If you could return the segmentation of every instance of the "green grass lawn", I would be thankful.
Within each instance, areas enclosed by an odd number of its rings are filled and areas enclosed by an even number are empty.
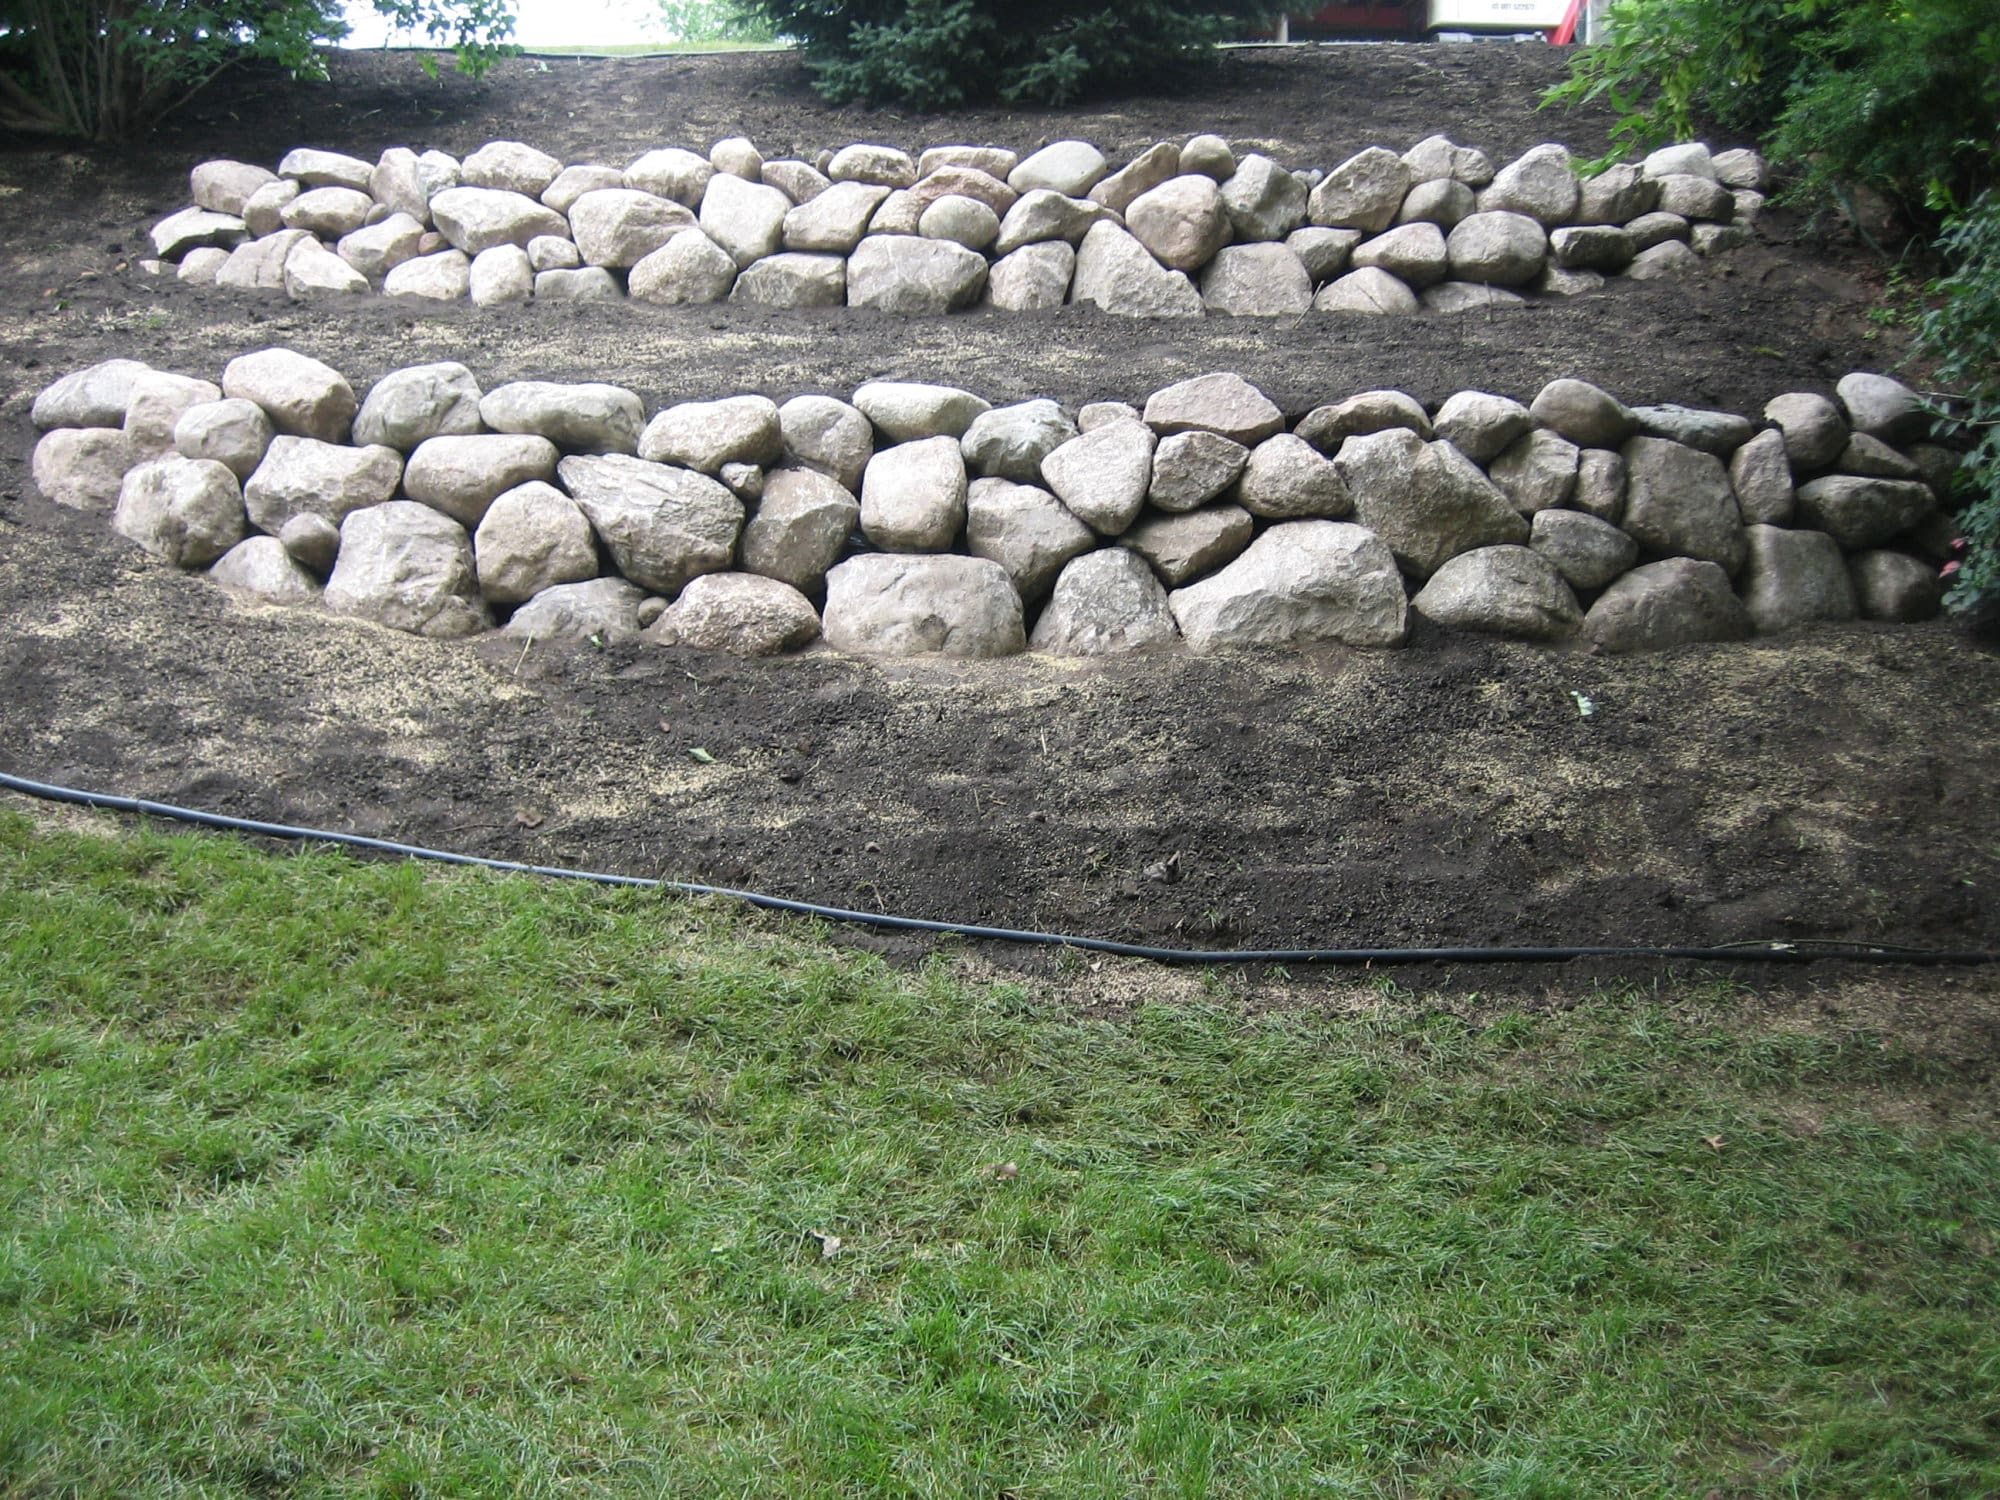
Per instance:
[[[1985,1495],[2000,1492],[2000,1153],[1991,1134],[1908,1123],[1944,1079],[1875,1038],[1699,1022],[1675,993],[1582,995],[1576,1008],[1463,1020],[1391,987],[1360,1013],[1251,1015],[1227,1004],[1150,1004],[1121,1020],[1078,1020],[1022,987],[967,980],[948,956],[911,975],[841,950],[816,931],[714,905],[320,856],[274,858],[225,839],[53,832],[0,812],[0,1495],[1263,1496]]]

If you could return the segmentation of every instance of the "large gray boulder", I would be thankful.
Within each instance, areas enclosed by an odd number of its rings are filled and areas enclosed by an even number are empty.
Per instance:
[[[1280,241],[1306,223],[1308,191],[1298,178],[1266,156],[1248,152],[1221,187],[1221,202],[1237,241],[1249,243]]]
[[[969,553],[1001,564],[1021,599],[1032,603],[1046,596],[1065,563],[1098,545],[1096,534],[1052,494],[1037,486],[994,477],[974,480],[968,489],[966,535]]]
[[[1438,437],[1451,442],[1476,464],[1488,464],[1530,431],[1534,423],[1526,407],[1513,399],[1478,391],[1463,391],[1450,396],[1437,411],[1432,423]]]
[[[1521,286],[1533,282],[1541,273],[1547,258],[1548,242],[1546,231],[1538,221],[1524,214],[1497,210],[1477,212],[1456,223],[1445,240],[1450,274],[1456,280],[1506,287]]]
[[[1158,142],[1135,157],[1123,167],[1105,177],[1089,189],[1089,198],[1128,218],[1128,210],[1142,195],[1181,174],[1180,148],[1170,142]]]
[[[1422,305],[1415,291],[1394,275],[1377,267],[1364,267],[1349,272],[1321,287],[1314,297],[1313,306],[1316,311],[1357,313],[1372,316],[1406,316],[1416,314]]]
[[[917,181],[918,172],[916,164],[906,152],[891,146],[868,143],[853,143],[836,152],[827,165],[827,175],[836,183],[855,182],[895,189],[909,188]]]
[[[148,233],[155,256],[165,261],[178,261],[197,249],[210,247],[228,250],[243,242],[247,235],[246,226],[240,217],[189,206],[156,223]]]
[[[780,226],[783,248],[797,252],[831,253],[846,256],[862,241],[871,219],[891,190],[884,186],[851,181],[837,182],[817,196],[788,210]]]
[[[406,213],[393,213],[389,217],[355,230],[340,238],[337,247],[338,256],[356,272],[374,282],[379,282],[395,267],[411,259],[418,253],[425,230],[421,221]]]
[[[918,222],[918,234],[921,238],[947,241],[973,252],[982,252],[993,244],[998,234],[1000,221],[996,212],[984,202],[961,194],[948,194],[932,202],[923,211]]]
[[[1094,656],[1157,648],[1173,644],[1178,634],[1164,589],[1144,559],[1121,547],[1099,549],[1072,560],[1057,579],[1052,598],[1038,619],[1029,643],[1035,651],[1058,656]]]
[[[1651,556],[1683,556],[1716,563],[1733,576],[1742,569],[1747,552],[1741,513],[1723,464],[1712,455],[1667,440],[1642,436],[1630,439],[1620,450],[1626,466],[1626,508],[1622,526]]]
[[[965,522],[968,479],[958,441],[947,434],[901,444],[875,453],[863,477],[860,504],[860,526],[870,542],[886,552],[939,552],[950,548]]]
[[[1176,588],[1215,571],[1241,554],[1255,535],[1255,518],[1240,506],[1223,502],[1182,514],[1146,515],[1118,540],[1145,559],[1166,586]]]
[[[1402,155],[1413,181],[1420,182],[1437,179],[1452,179],[1474,189],[1484,187],[1494,179],[1494,170],[1485,154],[1477,149],[1456,145],[1441,134],[1428,137]]]
[[[1041,462],[1047,454],[1078,435],[1077,425],[1054,400],[1038,399],[985,411],[976,417],[961,438],[961,449],[970,471],[1031,484],[1041,478]]]
[[[36,488],[51,502],[80,510],[109,512],[116,507],[126,471],[133,466],[134,455],[125,434],[116,428],[53,428],[40,438],[31,457],[31,474]]]
[[[571,640],[614,644],[636,639],[641,633],[639,610],[646,597],[645,592],[622,578],[602,577],[552,586],[537,594],[514,612],[504,629],[506,634],[532,641]]]
[[[1312,308],[1313,282],[1297,254],[1280,243],[1253,243],[1220,248],[1199,276],[1199,290],[1204,305],[1209,311],[1234,316],[1297,316]]]
[[[633,265],[628,276],[628,293],[635,299],[662,305],[702,304],[720,301],[729,296],[739,276],[735,259],[699,230],[686,230],[672,236]]]
[[[1747,528],[1748,558],[1743,577],[1742,600],[1758,634],[1772,634],[1823,621],[1845,621],[1857,617],[1857,601],[1846,561],[1836,540],[1822,532],[1758,525]]]
[[[1665,403],[1630,408],[1639,435],[1668,439],[1713,455],[1725,461],[1755,434],[1756,426],[1748,419],[1731,413],[1694,408],[1674,403]]]
[[[208,566],[243,539],[246,529],[243,502],[235,475],[220,464],[169,453],[137,465],[124,474],[112,520],[113,530],[176,567],[193,569]]]
[[[727,569],[733,557],[744,514],[743,504],[725,485],[704,475],[619,454],[596,457],[573,456],[562,459],[557,468],[563,486],[577,502],[620,571],[631,582],[665,596],[675,596],[692,577]]]
[[[1563,378],[1548,382],[1537,395],[1529,409],[1533,423],[1553,430],[1582,448],[1617,448],[1637,431],[1631,411],[1597,386],[1577,379]]]
[[[848,305],[918,315],[947,313],[973,304],[984,289],[988,270],[985,256],[949,240],[910,235],[871,235],[855,247],[846,264],[846,292]]]
[[[1312,445],[1296,434],[1280,433],[1263,440],[1252,449],[1234,495],[1238,502],[1254,515],[1277,521],[1309,517],[1342,518],[1349,514],[1353,504],[1338,468]]]
[[[530,240],[541,235],[567,235],[568,225],[564,217],[529,197],[511,191],[463,186],[442,190],[429,200],[431,219],[450,246],[470,256],[497,245],[512,244],[525,249]]]
[[[456,159],[438,151],[426,151],[420,155],[405,147],[391,147],[383,152],[372,173],[369,191],[374,198],[393,212],[403,213],[427,225],[430,221],[429,200],[436,193],[461,184],[461,165]]]
[[[219,387],[210,382],[161,371],[149,371],[134,381],[129,397],[123,429],[135,460],[152,457],[174,448],[174,432],[181,417],[196,406],[209,404],[222,399]]]
[[[303,192],[286,204],[279,214],[283,226],[330,240],[335,240],[363,226],[374,203],[366,192],[341,187],[323,187]]]
[[[1450,627],[1530,640],[1556,640],[1576,633],[1584,616],[1571,589],[1551,559],[1527,547],[1507,545],[1475,549],[1445,561],[1412,600],[1412,607],[1432,621]]]
[[[1372,146],[1339,164],[1309,194],[1308,213],[1313,225],[1357,229],[1372,235],[1390,227],[1412,180],[1410,169],[1397,154]]]
[[[1447,441],[1426,442],[1407,429],[1399,428],[1348,438],[1333,461],[1352,495],[1355,519],[1379,536],[1403,568],[1419,579],[1427,578],[1450,557],[1478,547],[1527,542],[1530,525],[1475,465]]]
[[[874,450],[874,425],[863,411],[837,398],[816,393],[793,397],[779,406],[784,463],[826,473],[851,493],[858,489],[866,466]],[[986,403],[968,393],[956,392],[983,410]],[[960,435],[977,411],[973,410],[957,428]],[[896,403],[884,401],[884,415],[889,415],[888,406]]]
[[[1387,546],[1367,528],[1342,521],[1306,520],[1273,525],[1238,557],[1214,575],[1169,594],[1169,605],[1184,639],[1195,651],[1332,642],[1358,646],[1400,645],[1407,631],[1407,604],[1401,576]]]
[[[783,244],[785,219],[794,206],[780,190],[723,173],[711,177],[701,199],[699,222],[701,229],[742,267],[778,251]]]
[[[1005,256],[1026,245],[1059,241],[1078,245],[1093,226],[1101,222],[1119,222],[1114,214],[1101,204],[1047,190],[1033,190],[1023,194],[1005,214],[992,249],[995,256]]]
[[[1879,547],[1924,519],[1936,508],[1933,493],[1920,482],[1832,474],[1808,482],[1796,489],[1797,520],[1803,525],[1830,533],[1841,546],[1853,551]]]
[[[1019,162],[1007,175],[1007,185],[1023,195],[1038,189],[1050,190],[1071,197],[1081,198],[1108,173],[1108,162],[1096,147],[1078,140],[1064,140],[1045,146]]]
[[[960,388],[916,382],[878,381],[865,384],[854,391],[854,405],[890,442],[902,442],[942,435],[960,439],[979,415],[991,408],[988,401]]]
[[[1593,516],[1572,510],[1548,509],[1533,514],[1529,545],[1553,564],[1566,582],[1580,593],[1590,593],[1602,588],[1638,563],[1638,544],[1619,527]]]
[[[1795,507],[1795,491],[1783,432],[1769,428],[1744,443],[1730,458],[1729,474],[1745,523],[1783,525],[1791,520]]]
[[[1624,460],[1617,451],[1585,447],[1579,454],[1577,482],[1570,504],[1579,511],[1615,525],[1623,520],[1625,509],[1626,472]]]
[[[1658,202],[1658,184],[1645,176],[1638,166],[1621,162],[1581,182],[1576,217],[1578,224],[1596,226],[1623,225],[1655,209]]]
[[[744,269],[737,278],[729,297],[733,303],[783,308],[833,307],[846,305],[849,291],[846,260],[834,255],[783,252],[760,259]]]
[[[485,598],[495,604],[519,604],[556,585],[580,582],[596,577],[600,571],[595,537],[586,516],[571,498],[546,482],[533,480],[502,492],[486,507],[473,538],[478,583]]]
[[[571,236],[585,264],[617,269],[630,268],[696,222],[693,214],[682,204],[647,193],[623,187],[599,189],[583,193],[567,211]]]
[[[1150,485],[1153,455],[1157,442],[1153,428],[1142,422],[1122,421],[1085,432],[1050,452],[1041,463],[1041,476],[1074,514],[1103,536],[1118,536],[1137,519]]]
[[[1075,267],[1076,251],[1060,239],[1024,245],[1008,253],[989,268],[986,299],[993,307],[1010,312],[1041,311],[1060,307],[1068,300]]]
[[[934,654],[965,658],[998,657],[1025,649],[1021,603],[1000,564],[979,557],[864,554],[840,563],[827,574],[827,597],[822,616],[824,638],[836,649],[854,653],[899,656]]]
[[[391,372],[371,387],[352,423],[353,440],[359,445],[382,444],[408,451],[432,436],[474,434],[481,430],[479,403],[482,393],[477,380],[464,364],[447,361],[408,367]]]
[[[394,496],[405,471],[401,453],[382,444],[355,448],[286,435],[274,436],[261,463],[243,486],[242,497],[253,526],[275,537],[293,516],[307,512],[318,514],[337,525],[352,511],[385,502]]]
[[[681,403],[661,410],[646,426],[639,441],[639,456],[650,461],[675,464],[709,474],[719,474],[725,464],[742,462],[765,467],[777,461],[784,447],[778,405],[764,396],[742,395],[714,401]]]
[[[1912,389],[1891,377],[1867,372],[1852,372],[1837,382],[1836,394],[1853,430],[1887,442],[1905,441],[1922,435],[1928,423],[1922,400]]]
[[[1550,255],[1554,266],[1567,270],[1592,270],[1614,274],[1628,265],[1636,252],[1630,234],[1619,225],[1592,224],[1555,228],[1549,234]]]
[[[780,468],[767,473],[757,510],[743,530],[740,552],[745,571],[779,580],[806,595],[818,598],[823,589],[826,572],[839,558],[860,517],[860,507],[853,494],[832,477],[808,468]]]
[[[700,208],[708,184],[717,173],[708,159],[682,148],[672,147],[650,150],[628,164],[624,171],[625,186],[671,199],[691,209]]]
[[[483,251],[473,258],[468,274],[468,290],[471,301],[481,307],[520,305],[532,299],[536,275],[531,258],[525,250],[512,245],[503,245]]]
[[[588,193],[601,190],[627,188],[622,169],[596,164],[577,164],[563,168],[538,197],[544,205],[568,217],[579,200]]]
[[[1174,177],[1133,199],[1125,216],[1128,230],[1162,266],[1190,273],[1205,265],[1231,237],[1231,224],[1215,181],[1205,176],[1194,174]]]
[[[1376,269],[1387,272],[1409,287],[1420,289],[1444,280],[1448,267],[1447,243],[1444,233],[1435,223],[1421,222],[1397,226],[1356,246],[1350,254],[1350,264],[1359,269]]]
[[[1577,481],[1580,449],[1550,429],[1536,428],[1523,435],[1487,465],[1489,476],[1524,516],[1570,504]]]
[[[371,185],[374,170],[372,164],[349,155],[318,149],[300,147],[287,152],[279,162],[278,175],[291,179],[308,188],[335,185],[366,191]]]
[[[238,398],[227,398],[188,409],[175,425],[174,448],[185,457],[217,461],[229,468],[240,480],[247,479],[261,463],[275,434],[269,418],[257,404]]]
[[[295,301],[308,301],[331,297],[356,296],[366,294],[370,289],[367,278],[339,256],[328,250],[315,239],[308,238],[297,245],[286,260],[283,274],[285,294]]]
[[[284,288],[284,267],[290,255],[298,245],[311,238],[304,230],[281,230],[240,244],[230,251],[228,259],[216,273],[214,283],[219,288],[234,290],[280,291]]]
[[[482,395],[479,405],[481,419],[492,432],[541,436],[567,450],[586,453],[635,453],[644,422],[643,406],[636,394],[616,385],[589,382],[569,384],[526,380],[502,385]]]
[[[209,160],[195,166],[190,173],[190,194],[195,206],[212,212],[240,217],[251,196],[260,188],[279,179],[277,175],[260,166],[229,160]]]
[[[1173,433],[1161,439],[1153,455],[1151,476],[1146,498],[1155,507],[1170,514],[1196,511],[1224,493],[1241,475],[1248,462],[1249,450],[1242,442],[1200,429]]]
[[[555,477],[558,454],[556,446],[545,438],[531,434],[444,435],[423,441],[410,455],[403,476],[403,490],[409,498],[433,506],[468,529],[476,528],[496,496],[532,481],[549,481]]]
[[[1498,171],[1490,184],[1479,193],[1478,204],[1480,211],[1506,211],[1531,217],[1547,229],[1570,222],[1579,204],[1579,187],[1568,149],[1556,143],[1536,146]]]
[[[1183,272],[1162,267],[1138,240],[1125,229],[1107,221],[1091,225],[1079,248],[1070,295],[1073,303],[1091,302],[1107,313],[1148,318],[1199,317],[1204,309],[1199,291]]]
[[[59,378],[39,392],[31,408],[31,420],[38,429],[99,427],[123,428],[134,382],[150,369],[138,360],[111,359]]]
[[[1583,636],[1600,650],[1617,653],[1665,649],[1686,644],[1743,640],[1753,631],[1750,617],[1730,585],[1728,575],[1715,563],[1676,557],[1638,567],[1615,580],[1593,605],[1584,620]]]
[[[266,413],[277,432],[335,443],[346,440],[359,405],[347,380],[326,364],[288,349],[274,348],[239,356],[226,365],[221,385],[225,396],[252,401]]]
[[[538,197],[552,184],[564,167],[558,159],[523,143],[514,141],[494,141],[486,144],[462,159],[460,170],[461,181],[470,186],[502,189],[530,197]]]
[[[1847,424],[1833,402],[1815,393],[1794,392],[1781,395],[1766,403],[1763,414],[1782,434],[1787,455],[1795,473],[1810,474],[1832,467],[1845,448],[1849,434]]]
[[[1936,568],[1920,559],[1900,552],[1868,549],[1849,558],[1850,575],[1861,619],[1910,624],[1935,617],[1941,605],[1944,588]]]
[[[1253,444],[1284,429],[1284,413],[1256,387],[1234,372],[1214,372],[1174,383],[1151,394],[1145,404],[1143,420],[1162,437],[1183,432],[1200,431],[1213,433],[1243,444]]]
[[[465,299],[470,293],[472,260],[465,252],[455,249],[416,256],[389,269],[383,280],[382,291],[387,297],[408,296],[431,301],[451,302]]]
[[[250,536],[229,550],[208,569],[208,579],[230,591],[272,604],[297,607],[317,602],[321,594],[319,579],[293,559],[279,540],[269,536]]]
[[[1477,210],[1476,198],[1473,190],[1462,183],[1451,179],[1432,179],[1415,184],[1406,195],[1397,215],[1397,224],[1430,223],[1446,231]]]
[[[803,648],[820,634],[820,620],[809,599],[797,589],[779,579],[748,573],[715,573],[693,579],[679,597],[645,633],[650,644],[675,645],[742,656],[769,656]]]

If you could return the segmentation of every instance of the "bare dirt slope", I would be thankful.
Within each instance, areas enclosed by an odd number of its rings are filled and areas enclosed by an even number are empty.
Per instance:
[[[484,81],[430,80],[400,55],[342,55],[332,88],[244,77],[205,94],[155,141],[133,152],[77,151],[18,141],[0,152],[0,767],[33,776],[499,855],[685,877],[918,915],[1203,945],[1711,942],[1801,936],[2000,947],[1999,662],[1948,628],[1850,627],[1800,639],[1619,660],[1421,632],[1407,651],[1076,664],[1031,657],[977,666],[804,657],[750,664],[685,652],[434,644],[316,615],[253,609],[151,563],[91,522],[42,504],[26,481],[31,394],[54,375],[117,354],[212,377],[234,353],[281,342],[332,362],[360,387],[397,365],[460,357],[489,383],[522,377],[616,379],[655,403],[739,391],[844,390],[880,375],[958,382],[993,398],[1130,399],[1188,373],[1238,369],[1294,412],[1372,386],[1398,386],[1429,402],[1466,387],[1526,396],[1558,373],[1594,379],[1633,402],[1672,399],[1754,411],[1771,395],[1893,359],[1870,319],[1867,265],[1779,233],[1692,279],[1487,316],[1143,324],[1081,311],[936,319],[628,307],[416,310],[384,303],[312,307],[183,288],[136,271],[145,225],[184,201],[186,167],[218,154],[269,162],[297,143],[375,154],[391,143],[462,151],[507,136],[580,160],[744,132],[773,156],[868,138],[913,147],[957,138],[1025,147],[1076,134],[1116,151],[1207,128],[1295,163],[1332,164],[1365,143],[1404,147],[1438,128],[1501,158],[1545,138],[1602,150],[1606,118],[1534,111],[1559,63],[1546,48],[1343,47],[1236,54],[1185,97],[941,119],[824,108],[785,57],[509,62]],[[1897,993],[1919,1006],[1986,990],[1912,975]],[[1177,882],[1143,873],[1177,852]]]

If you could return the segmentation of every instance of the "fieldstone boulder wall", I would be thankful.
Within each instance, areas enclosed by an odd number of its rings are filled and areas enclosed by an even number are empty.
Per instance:
[[[1413,607],[1433,628],[1613,652],[1731,641],[1749,634],[1921,620],[1936,614],[1957,525],[1938,505],[1958,458],[1914,428],[1882,377],[1846,384],[1851,406],[1794,391],[1754,417],[1677,402],[1630,406],[1596,385],[1561,377],[1532,395],[1464,390],[1432,404],[1395,389],[1361,389],[1283,406],[1236,373],[1218,370],[1070,408],[1049,398],[995,404],[960,385],[883,379],[842,394],[741,392],[656,406],[620,384],[519,380],[487,389],[467,366],[445,361],[386,372],[361,394],[334,370],[292,350],[261,350],[230,361],[221,383],[129,362],[64,375],[37,398],[33,478],[44,500],[105,516],[111,529],[178,568],[205,569],[242,598],[353,615],[421,634],[485,630],[497,613],[516,636],[677,646],[750,655],[803,648],[821,634],[830,648],[886,654],[1093,656],[1130,651],[1402,644]],[[1817,466],[1794,461],[1795,436]]]

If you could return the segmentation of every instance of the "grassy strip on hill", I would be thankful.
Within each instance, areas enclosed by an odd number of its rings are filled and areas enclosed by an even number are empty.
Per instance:
[[[278,858],[217,838],[56,834],[0,813],[0,1495],[1434,1495],[1967,1494],[2000,1492],[2000,1148],[1983,1133],[1925,1128],[1865,1102],[1927,1091],[1926,1065],[1876,1041],[1694,1022],[1637,993],[1472,1025],[1402,993],[1344,1017],[1151,1004],[1122,1021],[1071,1018],[1015,987],[955,979],[945,959],[912,976],[725,907],[315,856]]]

